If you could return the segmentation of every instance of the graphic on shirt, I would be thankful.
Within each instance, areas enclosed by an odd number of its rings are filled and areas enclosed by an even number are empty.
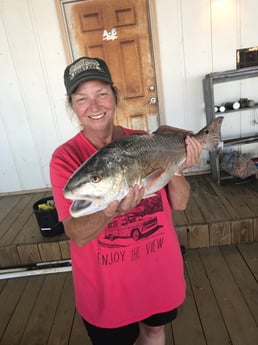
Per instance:
[[[140,204],[129,213],[116,218],[106,226],[105,231],[104,229],[103,234],[99,240],[99,245],[112,248],[117,247],[126,247],[136,242],[150,237],[157,234],[163,226],[158,223],[158,218],[156,215],[157,212],[163,211],[162,199],[159,193],[156,196],[142,200]]]

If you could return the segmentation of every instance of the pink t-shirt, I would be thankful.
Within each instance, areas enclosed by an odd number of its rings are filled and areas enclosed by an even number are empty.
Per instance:
[[[98,237],[82,247],[77,246],[71,239],[70,245],[76,305],[78,311],[85,320],[96,326],[106,328],[114,328],[137,322],[155,314],[171,310],[182,304],[185,298],[185,283],[182,256],[177,236],[172,221],[171,211],[165,188],[158,192],[156,196],[145,199],[135,208],[125,215],[114,218],[103,230]],[[88,158],[97,151],[81,132],[55,150],[50,165],[50,172],[54,198],[60,221],[68,217],[71,201],[64,198],[63,193],[63,188],[72,173]],[[128,135],[136,131],[123,128],[124,134]]]

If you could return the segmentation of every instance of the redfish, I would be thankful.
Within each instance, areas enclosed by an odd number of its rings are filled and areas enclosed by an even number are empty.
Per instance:
[[[121,201],[128,193],[130,186],[138,185],[144,187],[145,191],[144,197],[150,197],[166,185],[179,168],[186,158],[185,138],[190,132],[179,130],[175,131],[173,127],[165,126],[161,126],[153,134],[134,134],[123,137],[107,145],[99,150],[79,167],[74,173],[68,181],[64,189],[64,196],[69,199],[74,200],[70,208],[70,212],[73,217],[79,217],[97,212],[106,208],[109,203],[115,200]],[[196,134],[190,134],[200,142],[203,150],[213,151],[217,150],[222,146],[221,135],[221,128],[223,117],[218,117]]]

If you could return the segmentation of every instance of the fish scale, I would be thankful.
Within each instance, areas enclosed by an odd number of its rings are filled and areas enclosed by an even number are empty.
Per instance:
[[[152,134],[144,137],[140,136],[138,138],[139,140],[136,139],[132,142],[128,142],[128,147],[121,145],[122,150],[126,151],[127,155],[131,153],[133,148],[137,152],[138,158],[141,162],[142,170],[142,177],[144,177],[154,170],[160,167],[161,168],[167,169],[173,164],[174,171],[176,171],[178,166],[184,161],[185,157],[185,152],[184,135],[179,135],[176,137],[170,135],[164,134]],[[160,155],[165,153],[166,154],[163,159],[161,165]]]

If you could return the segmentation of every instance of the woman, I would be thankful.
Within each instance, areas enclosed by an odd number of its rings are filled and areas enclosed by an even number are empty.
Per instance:
[[[99,149],[114,140],[137,131],[113,125],[117,101],[117,92],[106,64],[103,60],[96,58],[82,57],[66,67],[64,75],[64,80],[69,104],[80,122],[82,129],[77,135],[56,149],[53,154],[50,166],[51,182],[59,220],[63,222],[66,234],[70,239],[70,246],[76,305],[78,312],[82,317],[93,345],[165,345],[164,325],[176,318],[177,308],[185,300],[185,284],[181,251],[172,221],[171,210],[183,210],[186,206],[189,197],[190,187],[182,173],[183,169],[193,166],[198,162],[201,150],[200,144],[193,138],[186,136],[187,158],[180,170],[170,181],[166,187],[159,191],[155,197],[143,199],[144,189],[138,186],[132,186],[128,194],[121,202],[115,201],[110,203],[107,208],[96,213],[78,218],[71,217],[69,211],[71,200],[66,200],[63,195],[63,188],[71,175],[81,164]],[[138,232],[137,240],[129,236],[136,228]]]

